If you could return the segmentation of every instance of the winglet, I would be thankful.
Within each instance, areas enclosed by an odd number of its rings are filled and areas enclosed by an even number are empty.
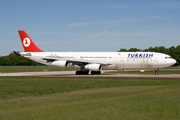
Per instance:
[[[45,52],[43,51],[36,46],[36,45],[24,30],[19,30],[18,33],[19,31],[19,36],[20,36],[23,47],[25,52]]]

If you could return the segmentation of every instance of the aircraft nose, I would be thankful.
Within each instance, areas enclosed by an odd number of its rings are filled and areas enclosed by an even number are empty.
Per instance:
[[[176,62],[176,60],[171,58],[172,59],[168,59],[167,61],[167,64],[170,66],[174,65]]]
[[[175,64],[177,61],[174,59],[172,59],[172,63]]]

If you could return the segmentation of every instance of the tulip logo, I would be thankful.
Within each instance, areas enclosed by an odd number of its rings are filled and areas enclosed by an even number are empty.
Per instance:
[[[23,43],[23,44],[25,47],[29,47],[30,43],[30,39],[28,38],[24,38]]]

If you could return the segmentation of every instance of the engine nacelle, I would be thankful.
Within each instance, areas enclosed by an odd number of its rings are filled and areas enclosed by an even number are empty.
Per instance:
[[[66,61],[55,61],[50,64],[53,66],[64,68],[68,66],[68,62]]]
[[[85,64],[85,69],[93,71],[101,71],[102,68],[100,64],[87,64],[86,66]]]

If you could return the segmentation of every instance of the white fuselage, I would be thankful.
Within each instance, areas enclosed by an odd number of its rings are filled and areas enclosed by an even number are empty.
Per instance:
[[[152,52],[22,52],[20,54],[30,59],[40,63],[48,65],[53,65],[50,63],[52,63],[51,59],[58,61],[70,61],[68,67],[81,67],[77,65],[79,64],[73,64],[76,63],[79,61],[87,61],[89,65],[90,64],[100,64],[102,65],[102,69],[113,69],[132,68],[161,68],[170,66],[176,63],[176,60],[173,59],[168,55],[160,53]]]

